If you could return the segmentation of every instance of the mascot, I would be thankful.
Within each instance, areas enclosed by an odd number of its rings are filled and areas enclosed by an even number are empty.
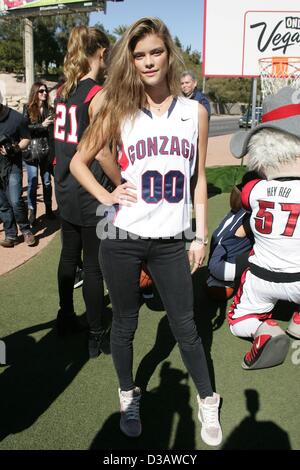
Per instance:
[[[243,369],[259,369],[279,365],[285,360],[289,347],[289,337],[272,318],[272,310],[279,299],[295,303],[295,310],[287,329],[288,335],[300,339],[300,315],[299,311],[300,297],[300,91],[290,87],[283,87],[277,94],[267,97],[263,104],[262,124],[247,132],[242,131],[234,135],[230,144],[232,154],[238,159],[248,154],[248,166],[250,170],[258,172],[262,179],[257,179],[246,184],[242,191],[242,204],[246,210],[251,211],[250,224],[254,237],[254,244],[249,256],[249,267],[243,272],[239,288],[228,313],[228,319],[231,331],[236,336],[252,339],[252,347],[245,355],[242,365]]]

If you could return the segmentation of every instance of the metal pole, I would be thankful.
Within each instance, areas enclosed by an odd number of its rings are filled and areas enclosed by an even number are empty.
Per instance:
[[[33,36],[33,26],[32,21],[27,18],[24,21],[24,33],[25,55],[25,69],[26,91],[26,96],[28,101],[31,87],[34,82],[34,59]]]
[[[255,78],[253,78],[252,85],[252,119],[251,128],[254,128],[256,124],[255,122],[256,110],[257,91],[257,79]]]
[[[245,130],[247,133],[248,129],[248,125],[250,114],[250,102],[252,103],[251,118],[252,119],[251,128],[253,128],[255,124],[255,116],[256,100],[257,86],[257,82],[256,78],[254,78],[251,83],[251,87],[248,104],[246,120],[246,125]],[[241,166],[244,166],[244,157],[242,157],[241,162]]]
[[[206,78],[207,77],[203,76],[202,87],[202,93],[205,94],[205,88],[206,82]]]

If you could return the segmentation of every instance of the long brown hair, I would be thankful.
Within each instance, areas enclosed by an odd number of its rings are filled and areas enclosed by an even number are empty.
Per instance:
[[[60,91],[60,95],[63,99],[67,99],[72,90],[76,88],[79,80],[88,73],[90,68],[89,65],[88,58],[93,56],[99,48],[109,48],[109,41],[104,32],[94,27],[76,26],[71,31],[68,43],[66,55],[64,59],[64,73],[65,81]]]
[[[42,86],[48,91],[47,85],[40,81],[36,81],[32,86],[30,92],[28,103],[28,111],[29,117],[31,122],[36,122],[39,120],[40,116],[39,92],[40,87]],[[48,100],[43,103],[43,107],[48,108],[49,108],[49,94],[47,95],[47,99]]]
[[[145,92],[144,85],[135,68],[133,56],[133,52],[138,41],[150,34],[154,34],[163,40],[167,50],[169,63],[167,78],[169,89],[171,94],[176,96],[181,94],[180,85],[180,77],[181,69],[185,66],[179,51],[174,42],[167,27],[159,18],[149,17],[143,17],[130,26],[122,37],[115,45],[111,53],[110,62],[107,73],[107,78],[105,83],[103,105],[91,123],[79,145],[79,150],[83,145],[87,145],[92,148],[96,145],[98,133],[103,132],[103,121],[106,120],[106,138],[109,143],[115,144],[120,142],[120,127],[123,120],[128,117],[134,117],[139,109],[145,104]]]

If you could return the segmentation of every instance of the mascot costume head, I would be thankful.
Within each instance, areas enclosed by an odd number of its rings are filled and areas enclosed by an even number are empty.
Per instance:
[[[263,103],[262,125],[261,124],[247,132],[241,131],[234,135],[230,143],[230,148],[232,153],[236,158],[240,158],[248,154],[249,159],[247,165],[249,169],[257,171],[263,177],[269,180],[278,177],[300,176],[300,89],[296,89],[289,87],[283,87],[276,95],[268,96]]]

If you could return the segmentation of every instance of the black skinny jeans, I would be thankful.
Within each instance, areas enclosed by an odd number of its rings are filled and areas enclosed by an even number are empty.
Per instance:
[[[83,251],[83,266],[84,272],[83,295],[86,307],[87,318],[90,330],[99,330],[102,326],[102,314],[104,307],[104,295],[103,278],[98,259],[100,241],[96,234],[96,227],[84,227],[72,224],[62,219],[61,223],[62,241],[62,247],[58,271],[58,281],[60,304],[61,310],[67,314],[74,313],[73,294],[73,289],[77,265],[80,263],[81,255]]]
[[[134,388],[132,369],[133,361],[133,341],[138,322],[138,316],[140,301],[139,279],[142,261],[146,262],[166,309],[171,329],[178,344],[183,361],[195,384],[201,398],[212,396],[213,392],[208,372],[207,363],[201,339],[198,334],[194,320],[193,303],[193,290],[189,264],[184,242],[181,240],[143,239],[134,240],[114,239],[106,239],[101,242],[100,253],[100,263],[106,283],[108,287],[113,309],[113,320],[111,334],[111,348],[113,360],[119,380],[121,390],[127,391]]]

